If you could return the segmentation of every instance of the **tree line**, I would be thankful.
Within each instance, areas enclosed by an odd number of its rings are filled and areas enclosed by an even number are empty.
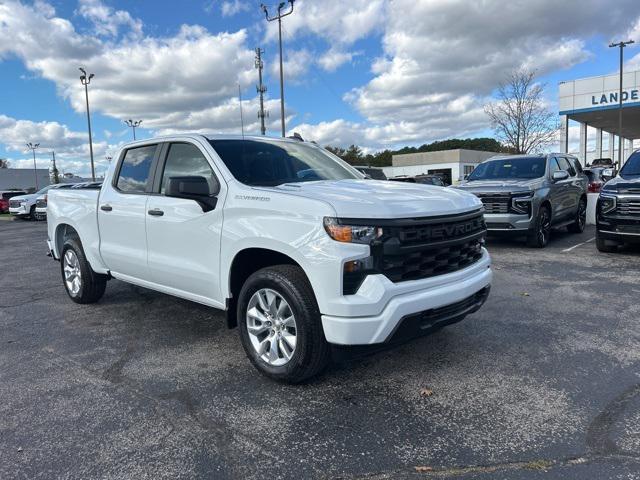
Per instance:
[[[431,142],[417,147],[412,147],[406,146],[397,150],[390,150],[388,149],[373,153],[365,154],[360,146],[354,145],[345,148],[330,146],[325,146],[326,149],[347,162],[352,165],[360,165],[382,167],[392,165],[392,156],[398,154],[416,153],[458,149],[465,149],[505,153],[510,153],[510,149],[504,146],[498,141],[492,138],[484,138],[451,139]]]

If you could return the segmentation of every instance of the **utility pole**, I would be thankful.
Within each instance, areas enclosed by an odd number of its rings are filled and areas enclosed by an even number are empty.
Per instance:
[[[136,140],[135,129],[141,125],[142,121],[142,120],[133,121],[132,119],[129,119],[124,121],[125,124],[133,130],[133,138],[134,142]]]
[[[255,61],[255,66],[258,70],[259,76],[259,83],[256,88],[259,95],[260,108],[258,114],[261,124],[261,134],[264,135],[266,134],[265,121],[265,117],[268,117],[268,112],[265,112],[264,105],[264,93],[268,90],[263,84],[262,74],[263,70],[263,66],[262,55],[265,52],[258,47],[255,50],[256,54]]]
[[[92,73],[87,76],[87,74],[84,68],[80,67],[79,69],[81,72],[80,80],[85,89],[86,107],[88,127],[90,154],[91,165],[92,181],[95,181],[95,172],[93,152],[92,143],[92,138],[91,125],[89,105],[88,92],[88,86],[91,80],[95,76]]]
[[[59,172],[56,165],[55,156],[55,151],[52,151],[52,164],[53,162],[52,169],[53,184],[57,184],[60,182],[59,177]]]
[[[35,150],[39,148],[40,144],[38,143],[34,144],[30,142],[26,144],[26,145],[28,149],[32,150],[33,156],[34,171],[35,181],[35,188],[37,192],[39,190],[37,173],[36,162]]]
[[[269,17],[268,8],[263,4],[260,5],[268,22],[278,20],[279,46],[280,81],[281,118],[281,131],[282,137],[285,137],[285,119],[284,96],[283,60],[282,49],[282,18],[292,13],[294,6],[294,0],[288,0],[290,7],[289,11],[282,13],[282,9],[286,6],[286,2],[280,2],[277,8],[278,13],[277,16]]]
[[[239,82],[238,84],[239,104],[240,111],[241,129],[242,138],[244,139],[244,130],[243,111],[242,102],[241,87]]]
[[[626,46],[634,43],[633,39],[628,41],[623,41],[616,43],[610,43],[609,48],[619,47],[620,76],[619,81],[619,91],[618,96],[619,103],[618,134],[618,169],[622,168],[622,159],[623,145],[622,128],[623,88],[623,51]]]

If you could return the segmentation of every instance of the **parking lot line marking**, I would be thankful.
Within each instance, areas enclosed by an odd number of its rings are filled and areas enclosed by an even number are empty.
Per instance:
[[[595,240],[595,237],[592,238],[584,242],[582,242],[569,248],[562,250],[562,252],[569,252],[579,247]]]

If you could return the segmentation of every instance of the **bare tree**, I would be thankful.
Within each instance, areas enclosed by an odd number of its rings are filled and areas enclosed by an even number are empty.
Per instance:
[[[9,161],[5,159],[0,158],[0,168],[8,168],[9,166]]]
[[[485,105],[485,112],[489,117],[497,137],[514,153],[529,153],[539,151],[556,140],[557,127],[555,119],[555,114],[546,107],[543,97],[545,84],[535,83],[534,72],[520,70],[512,73],[507,82],[499,84],[497,101]]]

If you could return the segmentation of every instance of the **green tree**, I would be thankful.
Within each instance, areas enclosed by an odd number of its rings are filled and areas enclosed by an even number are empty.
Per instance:
[[[1,159],[0,157],[0,168],[8,168],[9,166],[9,161],[5,159]]]

